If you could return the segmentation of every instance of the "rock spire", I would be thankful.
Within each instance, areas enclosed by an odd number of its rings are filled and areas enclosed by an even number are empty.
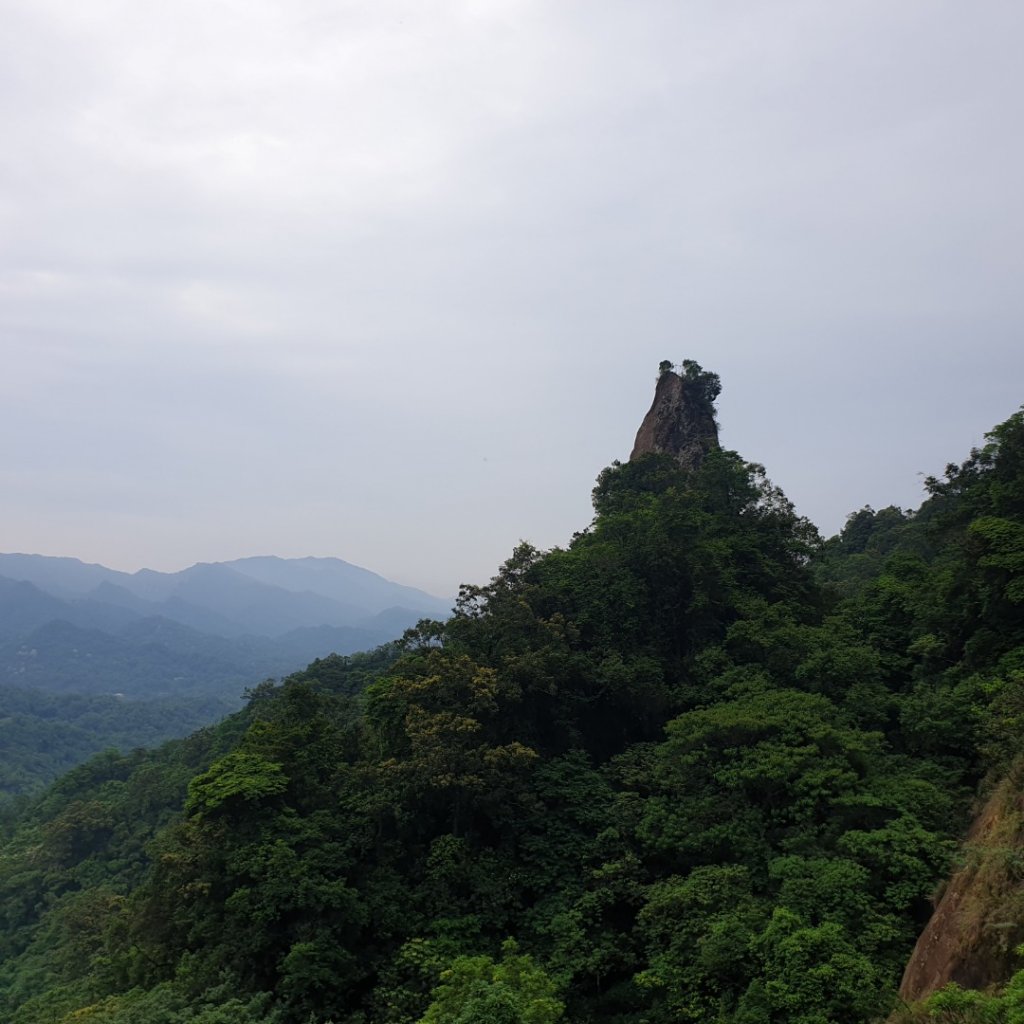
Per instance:
[[[722,388],[718,375],[704,371],[699,364],[691,360],[684,360],[678,373],[669,361],[662,362],[653,402],[638,431],[630,461],[650,453],[671,453],[682,468],[697,469],[708,452],[719,447],[714,401]]]

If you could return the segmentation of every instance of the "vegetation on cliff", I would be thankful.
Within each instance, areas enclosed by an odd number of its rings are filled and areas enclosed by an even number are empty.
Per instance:
[[[859,1024],[893,1009],[902,972],[979,793],[1007,770],[1020,751],[1024,665],[1024,413],[1016,414],[961,466],[951,465],[919,512],[861,509],[838,537],[823,543],[758,466],[711,446],[693,469],[655,452],[603,471],[594,490],[595,520],[566,547],[544,553],[522,543],[486,587],[464,586],[454,618],[409,630],[398,652],[323,660],[281,685],[258,688],[240,715],[151,754],[105,755],[66,775],[12,825],[0,861],[0,1016],[14,1024],[256,1024],[485,1024],[609,1021],[619,1024]]]

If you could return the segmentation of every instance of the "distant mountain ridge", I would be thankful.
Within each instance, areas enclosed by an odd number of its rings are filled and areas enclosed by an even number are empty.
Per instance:
[[[380,614],[397,608],[405,610],[409,625],[421,617],[448,617],[452,603],[336,558],[285,559],[274,556],[261,556],[214,563],[199,563],[173,574],[144,569],[130,574],[70,558],[23,554],[0,554],[0,576],[10,581],[31,583],[45,594],[73,603],[80,610],[99,605],[129,611],[140,617],[160,616],[219,636],[277,636],[295,629],[319,626],[363,627]]]
[[[0,684],[59,692],[118,693],[133,697],[196,695],[239,696],[247,685],[298,669],[316,658],[370,649],[394,639],[422,618],[447,618],[452,603],[335,558],[286,559],[264,556],[219,563],[199,563],[174,574],[145,569],[131,574],[74,559],[22,554],[0,554]]]

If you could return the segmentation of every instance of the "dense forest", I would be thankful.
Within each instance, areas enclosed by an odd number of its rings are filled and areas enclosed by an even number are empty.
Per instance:
[[[209,697],[145,700],[127,700],[116,696],[83,694],[51,694],[33,690],[0,686],[0,811],[9,798],[30,793],[91,756],[108,748],[130,749],[142,746],[153,746],[162,741],[185,735],[238,709],[238,702]]]
[[[521,543],[487,586],[464,586],[451,620],[422,622],[397,644],[368,654],[325,658],[280,684],[257,687],[239,714],[152,752],[104,753],[64,776],[9,823],[0,858],[0,1018],[15,1024],[532,1024],[715,1022],[722,1024],[859,1024],[897,1014],[904,1020],[1022,1022],[1024,983],[1011,947],[1002,977],[984,993],[951,987],[910,1008],[897,999],[902,973],[942,882],[964,857],[960,843],[981,801],[1018,771],[1024,734],[1024,410],[993,429],[984,446],[927,483],[928,498],[918,510],[861,508],[826,542],[756,465],[713,445],[692,466],[653,452],[604,470],[593,492],[594,520],[565,547],[543,552]],[[718,380],[691,363],[682,379],[692,402],[713,400]],[[1024,942],[1024,906],[1004,934]]]

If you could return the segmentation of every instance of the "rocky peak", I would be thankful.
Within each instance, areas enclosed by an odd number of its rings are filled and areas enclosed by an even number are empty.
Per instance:
[[[684,360],[679,373],[668,360],[661,363],[653,403],[638,431],[630,461],[650,453],[670,453],[683,468],[696,469],[707,453],[719,447],[717,423],[715,419],[714,401],[722,388],[718,375],[704,371],[699,364],[691,360]]]

